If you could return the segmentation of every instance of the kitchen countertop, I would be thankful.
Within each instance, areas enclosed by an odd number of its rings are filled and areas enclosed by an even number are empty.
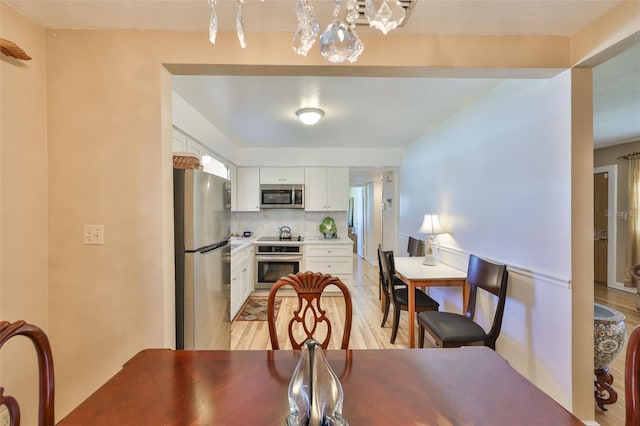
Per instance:
[[[352,245],[353,241],[348,238],[333,238],[327,239],[320,237],[304,237],[304,241],[290,240],[266,241],[264,242],[258,241],[259,237],[231,237],[231,253],[233,254],[235,251],[240,250],[250,245],[258,243],[262,243],[276,245],[300,245],[315,244],[338,245]]]

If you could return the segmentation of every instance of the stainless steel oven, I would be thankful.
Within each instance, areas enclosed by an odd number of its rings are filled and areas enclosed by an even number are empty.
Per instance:
[[[256,282],[255,286],[256,290],[269,290],[281,277],[296,273],[302,270],[303,254],[302,245],[289,243],[282,244],[274,243],[259,243],[256,248],[255,259]]]

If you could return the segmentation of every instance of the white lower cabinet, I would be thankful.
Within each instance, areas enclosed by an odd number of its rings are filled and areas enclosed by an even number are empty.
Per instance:
[[[231,319],[235,318],[241,308],[251,294],[254,288],[253,279],[253,260],[254,249],[252,245],[247,245],[249,246],[237,249],[231,256],[231,273],[230,296],[230,314]]]
[[[324,274],[329,274],[340,279],[352,292],[353,288],[353,250],[351,244],[328,244],[307,244],[305,247],[305,270],[315,272],[320,272]]]

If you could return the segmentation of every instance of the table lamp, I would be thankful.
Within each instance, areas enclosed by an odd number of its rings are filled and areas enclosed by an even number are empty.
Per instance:
[[[424,234],[428,234],[428,238],[425,243],[425,257],[423,263],[424,265],[435,266],[437,263],[434,252],[434,235],[440,234],[444,233],[439,223],[437,214],[425,214],[424,217],[423,222],[418,232]]]

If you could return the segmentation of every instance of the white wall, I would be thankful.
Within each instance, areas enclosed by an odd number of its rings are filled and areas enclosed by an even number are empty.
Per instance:
[[[200,113],[190,104],[176,92],[172,90],[172,122],[175,127],[183,130],[188,129],[188,133],[195,139],[204,144],[211,149],[218,155],[233,163],[237,163],[238,159],[237,147],[233,142],[229,140]]]
[[[509,293],[501,335],[496,348],[514,367],[566,407],[571,409],[571,291],[569,287],[571,272],[570,198],[571,194],[570,74],[566,72],[549,80],[508,80],[473,105],[452,117],[437,130],[407,149],[404,167],[399,170],[400,212],[398,245],[405,244],[403,237],[410,235],[425,237],[416,233],[423,215],[429,211],[440,214],[443,227],[451,232],[438,238],[442,244],[441,258],[464,269],[469,252],[510,265]],[[430,293],[442,302],[444,310],[461,310],[459,291],[442,289]],[[493,302],[482,298],[479,320],[487,325],[486,313]]]
[[[346,239],[348,234],[347,231],[347,211],[315,212],[306,212],[301,209],[268,209],[255,212],[233,212],[231,216],[231,232],[241,235],[245,231],[251,231],[255,237],[268,236],[278,236],[279,228],[286,225],[290,227],[294,236],[300,235],[307,239],[312,238],[322,238],[319,228],[320,224],[324,218],[330,216],[335,220],[338,230],[338,237]]]

